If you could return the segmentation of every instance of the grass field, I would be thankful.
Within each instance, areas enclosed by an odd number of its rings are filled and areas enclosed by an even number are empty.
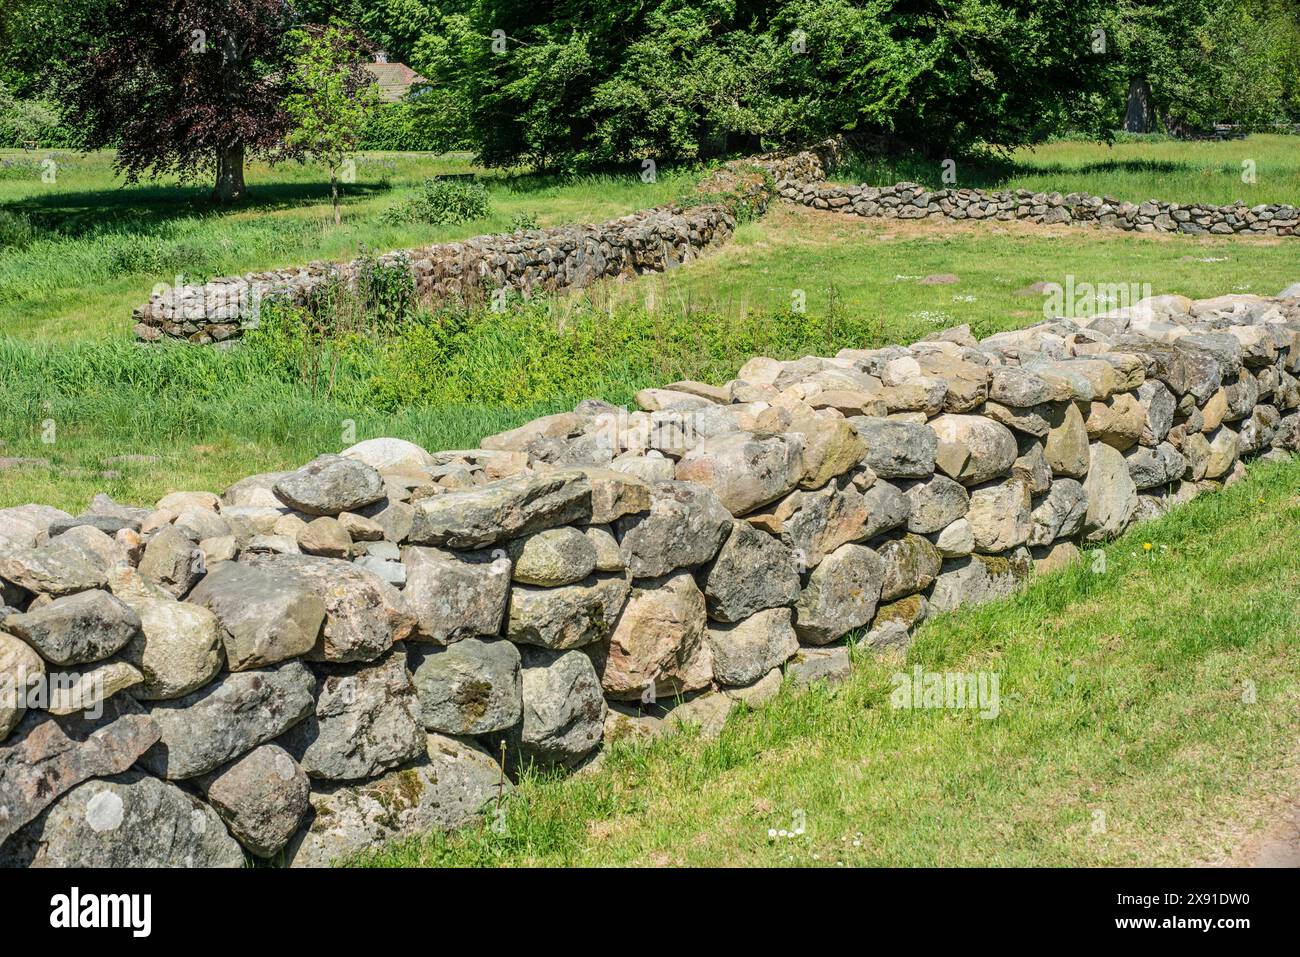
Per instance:
[[[313,167],[251,165],[248,178],[256,200],[228,213],[205,204],[206,185],[119,186],[105,154],[57,156],[55,183],[43,183],[35,155],[7,154],[12,166],[0,171],[0,506],[39,500],[77,511],[96,491],[145,504],[176,488],[218,489],[253,471],[290,467],[345,444],[348,436],[402,435],[434,449],[475,445],[480,437],[593,396],[626,403],[638,388],[686,377],[722,382],[755,353],[787,358],[914,339],[944,325],[967,322],[981,335],[1033,322],[1042,315],[1042,298],[1023,291],[1037,281],[1148,284],[1151,292],[1203,296],[1235,291],[1274,293],[1300,278],[1300,249],[1295,240],[1139,235],[1017,224],[924,224],[863,220],[776,204],[764,219],[741,226],[732,243],[673,273],[602,285],[577,295],[470,320],[427,317],[394,341],[359,343],[349,352],[329,395],[300,381],[292,356],[250,343],[234,350],[138,349],[130,341],[129,309],[180,270],[195,278],[355,253],[359,246],[384,249],[508,228],[516,213],[529,213],[545,224],[598,219],[672,199],[689,190],[694,172],[662,171],[657,183],[643,184],[636,172],[564,179],[501,174],[488,177],[494,211],[487,219],[452,228],[393,227],[380,216],[429,175],[470,170],[465,156],[369,155],[360,158],[341,230],[331,226],[323,173]],[[1258,157],[1259,187],[1300,195],[1300,140],[1275,136],[1221,143],[1050,144],[997,164],[969,164],[992,185],[1017,185],[1219,202],[1241,193],[1240,157]],[[922,177],[917,169],[858,164],[836,175],[879,182]],[[956,273],[955,285],[924,285],[918,280],[933,273]]]
[[[938,617],[921,628],[905,659],[857,655],[852,679],[838,688],[783,693],[763,710],[733,714],[716,741],[682,733],[647,744],[617,744],[601,769],[566,778],[527,778],[507,801],[504,827],[471,829],[449,839],[437,836],[377,851],[359,862],[378,866],[455,865],[1140,866],[1215,863],[1230,859],[1247,836],[1267,826],[1298,782],[1300,679],[1300,607],[1300,464],[1256,464],[1246,482],[1198,500],[1105,546],[1105,572],[1092,556],[1006,600]],[[999,675],[999,712],[990,720],[968,710],[891,708],[892,674],[917,666],[931,672],[985,672]],[[769,838],[769,830],[798,830],[800,836]]]
[[[155,282],[173,282],[178,273],[195,280],[323,260],[347,260],[363,247],[380,252],[510,230],[517,214],[530,214],[542,225],[599,221],[672,200],[689,189],[696,175],[692,170],[662,170],[655,183],[643,183],[637,173],[586,176],[569,179],[481,171],[493,202],[489,216],[455,226],[389,225],[380,214],[409,195],[428,176],[476,172],[467,155],[365,154],[356,161],[354,183],[344,185],[344,225],[333,226],[327,172],[314,164],[250,162],[246,175],[253,201],[228,212],[214,209],[208,201],[209,184],[177,184],[173,179],[125,188],[112,169],[112,153],[54,154],[54,182],[44,182],[40,164],[46,153],[0,152],[0,193],[0,334],[58,340],[131,337],[130,309],[146,301]]]

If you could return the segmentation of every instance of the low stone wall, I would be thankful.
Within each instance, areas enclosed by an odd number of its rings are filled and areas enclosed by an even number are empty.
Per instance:
[[[1286,299],[1235,295],[1197,302],[1167,295],[1088,321],[1055,320],[977,341],[961,326],[910,345],[783,361],[755,357],[724,385],[683,382],[641,392],[632,412],[594,400],[482,441],[480,449],[429,452],[399,439],[373,439],[288,472],[248,477],[221,493],[173,492],[148,509],[98,499],[79,517],[37,505],[0,510],[0,729],[0,862],[11,865],[239,865],[250,855],[315,866],[395,838],[467,824],[505,798],[512,770],[525,763],[574,768],[599,758],[604,744],[693,722],[714,733],[738,701],[760,706],[786,683],[841,679],[850,669],[846,635],[876,650],[902,646],[927,615],[1012,593],[1034,570],[1055,567],[1142,520],[1243,477],[1246,456],[1286,456],[1300,446],[1300,285]]]
[[[824,177],[821,158],[827,147],[790,156],[766,156],[729,164],[699,184],[701,205],[659,207],[595,225],[570,225],[475,238],[385,254],[378,259],[386,265],[400,264],[411,271],[417,295],[425,302],[483,299],[495,290],[507,289],[527,294],[585,288],[600,279],[664,271],[688,262],[710,247],[726,241],[735,229],[737,213],[761,214],[769,202],[775,177],[807,179]],[[137,340],[148,342],[177,338],[203,345],[232,340],[256,324],[262,302],[275,298],[304,304],[314,289],[331,280],[353,281],[357,262],[338,264],[315,262],[302,267],[216,279],[206,283],[161,287],[133,313]]]
[[[1083,193],[1037,193],[1026,190],[988,192],[977,189],[945,189],[932,191],[911,182],[882,187],[833,185],[791,178],[778,183],[781,197],[814,208],[861,216],[906,219],[946,218],[952,220],[1015,220],[1046,224],[1063,223],[1144,232],[1228,235],[1235,234],[1300,236],[1300,209],[1292,205],[1275,204],[1215,206],[1150,200],[1139,204]]]

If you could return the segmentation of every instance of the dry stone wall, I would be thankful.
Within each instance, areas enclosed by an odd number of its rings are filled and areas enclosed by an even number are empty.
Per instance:
[[[700,205],[659,207],[595,225],[571,225],[488,236],[390,253],[378,258],[384,265],[400,265],[410,271],[417,295],[426,301],[481,299],[496,290],[507,289],[527,294],[584,288],[605,277],[628,277],[675,268],[731,237],[738,212],[761,213],[771,198],[774,178],[822,176],[818,150],[789,156],[770,156],[729,164],[699,184]],[[299,268],[269,271],[216,279],[206,283],[159,287],[147,302],[133,311],[136,339],[147,342],[182,338],[200,345],[234,340],[256,324],[262,302],[277,298],[303,305],[314,290],[330,280],[353,281],[359,264],[355,261],[341,264],[315,262]]]
[[[1300,446],[1300,283],[1276,298],[1238,294],[1200,301],[1165,295],[1089,320],[1059,319],[977,340],[961,326],[913,344],[786,361],[756,357],[723,385],[684,381],[639,392],[633,411],[592,400],[460,450],[430,452],[399,438],[372,439],[289,472],[250,476],[220,493],[178,491],[143,509],[98,498],[82,516],[36,505],[0,510],[0,858],[7,865],[239,865],[251,856],[317,866],[394,838],[467,824],[510,789],[497,762],[578,768],[621,737],[654,735],[688,721],[714,732],[740,700],[758,706],[788,684],[842,678],[850,666],[845,637],[856,634],[869,649],[901,646],[928,615],[1010,594],[1036,569],[1051,569],[1142,520],[1241,478],[1249,456],[1286,457]]]
[[[1146,232],[1162,232],[1186,234],[1300,236],[1300,208],[1282,204],[1261,204],[1248,207],[1243,201],[1227,206],[1176,203],[1153,200],[1137,203],[1083,193],[1036,192],[1024,190],[990,192],[977,189],[944,189],[933,191],[914,183],[900,183],[890,186],[834,185],[808,180],[788,179],[778,184],[781,197],[813,208],[866,217],[922,219],[1024,221],[1042,224],[1067,224]]]

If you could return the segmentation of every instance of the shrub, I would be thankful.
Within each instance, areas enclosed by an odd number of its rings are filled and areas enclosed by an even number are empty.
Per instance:
[[[384,215],[385,221],[396,224],[423,223],[438,225],[458,225],[487,215],[490,208],[488,193],[481,183],[463,180],[439,178],[426,180],[416,195],[388,209]]]
[[[511,223],[511,231],[528,230],[535,230],[540,228],[540,224],[535,214],[527,211],[521,211],[514,214]]]

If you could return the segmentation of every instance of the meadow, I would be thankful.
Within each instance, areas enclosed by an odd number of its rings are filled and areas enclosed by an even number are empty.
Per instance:
[[[669,169],[648,185],[632,170],[568,178],[481,171],[492,201],[488,217],[451,227],[392,225],[384,214],[432,174],[474,172],[467,156],[364,155],[345,197],[343,227],[332,227],[322,171],[299,165],[249,168],[254,202],[226,212],[210,207],[201,184],[120,185],[105,154],[57,157],[55,182],[42,182],[38,155],[5,154],[0,170],[0,507],[36,501],[79,512],[96,492],[144,505],[175,489],[219,489],[252,472],[290,467],[369,436],[398,435],[434,449],[476,445],[481,437],[592,396],[627,404],[637,389],[683,377],[722,382],[756,353],[783,358],[912,340],[944,326],[968,322],[978,336],[1031,323],[1043,315],[1038,282],[1132,283],[1155,294],[1274,293],[1300,278],[1300,240],[1138,235],[1012,224],[914,224],[856,219],[777,204],[722,248],[679,270],[554,298],[512,302],[505,313],[421,309],[393,333],[309,346],[283,313],[233,349],[133,344],[129,309],[178,273],[200,278],[508,230],[521,215],[545,225],[607,218],[683,196],[702,171]],[[612,749],[603,767],[564,780],[526,775],[507,807],[506,825],[379,850],[359,864],[1184,864],[1229,860],[1245,835],[1267,824],[1295,785],[1300,489],[1300,465],[1267,463],[1221,495],[1207,496],[1106,546],[1104,573],[1092,556],[1004,601],[931,620],[902,660],[860,655],[848,684],[782,695],[763,711],[735,713],[716,741],[687,734]],[[1292,201],[1300,199],[1300,139],[1263,136],[1221,143],[1059,143],[959,165],[959,185],[1086,191],[1137,199]],[[999,719],[952,711],[898,711],[887,706],[892,674],[919,664],[928,670],[997,671],[1002,685]],[[908,179],[940,185],[934,164],[856,159],[835,178],[880,183]],[[335,372],[328,384],[302,373],[313,347]],[[797,817],[807,825],[797,838],[768,838]],[[1241,183],[1242,159],[1257,161],[1257,183]],[[954,284],[922,283],[938,272],[956,275]]]

